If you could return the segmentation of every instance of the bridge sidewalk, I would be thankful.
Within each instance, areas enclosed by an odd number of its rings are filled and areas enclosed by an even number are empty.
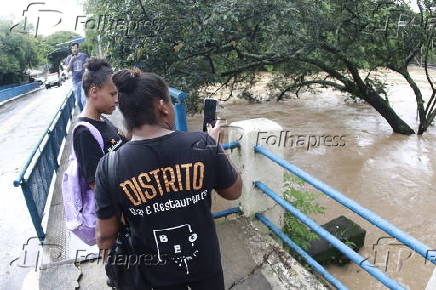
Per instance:
[[[216,225],[221,249],[226,289],[244,290],[292,289],[327,289],[310,273],[306,270],[261,229],[262,225],[244,218],[229,217],[231,218],[217,220]],[[95,261],[75,265],[72,261],[65,263],[56,264],[40,272],[40,279],[39,284],[41,290],[56,289],[73,289],[77,287],[88,290],[109,289],[105,284],[106,278],[103,264]]]
[[[232,215],[227,217],[216,220],[216,228],[220,244],[226,289],[242,290],[247,289],[255,290],[282,289],[327,289],[317,278],[305,269],[293,258],[270,236],[270,231],[261,223],[236,215]],[[46,243],[61,245],[63,249],[62,253],[48,252],[43,254],[48,257],[51,263],[43,266],[43,269],[39,271],[39,289],[43,290],[60,289],[88,289],[96,290],[110,289],[106,284],[106,277],[103,264],[95,262],[75,263],[73,251],[77,249],[82,249],[80,245],[76,245],[71,236],[65,228],[62,194],[60,190],[62,174],[58,174],[55,183],[48,221]],[[232,202],[226,201],[214,193],[212,211],[217,212],[235,206]],[[65,168],[72,146],[71,133],[67,135],[66,143],[61,159],[59,172],[62,173]]]

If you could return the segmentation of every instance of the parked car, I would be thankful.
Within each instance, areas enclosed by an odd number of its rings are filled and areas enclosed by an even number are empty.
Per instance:
[[[41,86],[42,85],[45,83],[45,78],[43,77],[35,77],[33,81],[35,82],[39,82]]]
[[[28,74],[29,78],[29,82],[39,82],[42,86],[45,82],[46,77],[45,79],[43,72],[41,70],[33,69],[29,69],[25,71]]]
[[[45,84],[46,89],[47,89],[54,86],[60,87],[61,85],[61,80],[60,80],[58,72],[54,72],[54,73],[49,74],[46,79]]]

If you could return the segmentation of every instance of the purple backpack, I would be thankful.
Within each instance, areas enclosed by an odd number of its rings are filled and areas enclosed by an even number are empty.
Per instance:
[[[67,229],[71,231],[85,243],[92,246],[96,244],[95,230],[96,224],[95,201],[94,191],[90,189],[85,177],[81,176],[76,155],[73,149],[69,159],[69,163],[68,167],[64,173],[62,183],[62,190]],[[104,146],[103,139],[100,132],[91,124],[87,122],[78,122],[73,130],[73,136],[76,129],[80,126],[85,126],[97,141],[102,151],[104,152]]]

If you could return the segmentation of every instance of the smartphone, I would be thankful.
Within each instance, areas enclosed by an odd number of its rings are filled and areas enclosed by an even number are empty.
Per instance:
[[[203,121],[203,132],[207,132],[207,124],[209,123],[213,126],[215,125],[216,119],[216,114],[218,101],[214,99],[204,99]]]

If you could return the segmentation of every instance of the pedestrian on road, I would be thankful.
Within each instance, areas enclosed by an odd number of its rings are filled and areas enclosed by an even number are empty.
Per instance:
[[[86,101],[84,91],[82,84],[82,78],[84,71],[84,65],[89,56],[87,54],[79,52],[79,43],[74,43],[74,41],[71,45],[71,50],[72,54],[68,56],[64,63],[67,67],[67,71],[72,71],[72,85],[77,104],[81,112],[83,109]]]
[[[119,107],[124,117],[126,126],[132,133],[132,139],[116,152],[108,154],[100,160],[96,174],[96,186],[95,190],[97,222],[96,226],[97,244],[102,251],[111,248],[117,236],[120,226],[120,217],[123,216],[130,228],[132,246],[134,254],[129,257],[129,262],[135,263],[134,279],[137,289],[144,289],[144,285],[150,285],[155,289],[181,289],[206,290],[224,290],[224,282],[219,245],[211,210],[212,189],[227,200],[238,199],[241,193],[242,182],[240,177],[217,142],[220,131],[221,123],[217,122],[214,128],[208,126],[208,133],[174,131],[174,110],[167,84],[157,75],[136,70],[123,70],[114,74],[113,80],[119,91]],[[117,160],[116,175],[111,174],[113,168],[108,168],[110,160]],[[109,180],[108,176],[116,176],[115,180]],[[113,155],[118,157],[109,160]]]

